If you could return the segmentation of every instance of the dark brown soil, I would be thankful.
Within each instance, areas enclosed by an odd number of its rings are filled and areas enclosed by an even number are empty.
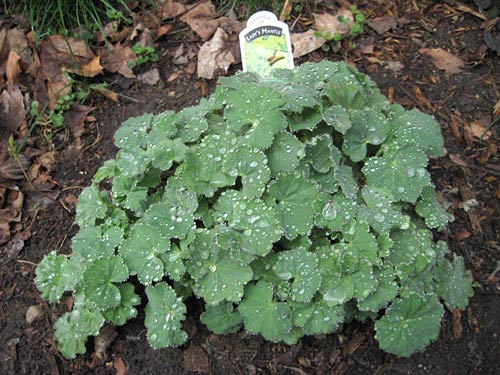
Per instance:
[[[387,374],[484,375],[500,373],[500,289],[497,278],[490,276],[500,258],[500,162],[493,152],[484,160],[485,151],[499,145],[499,126],[494,127],[488,140],[467,137],[467,123],[491,121],[492,108],[500,96],[500,58],[490,51],[484,56],[480,19],[467,13],[450,11],[441,1],[408,1],[374,2],[364,11],[373,16],[386,14],[386,9],[396,10],[409,23],[380,36],[368,27],[358,43],[374,41],[376,55],[367,55],[343,48],[337,53],[315,52],[304,60],[348,60],[373,78],[385,94],[393,95],[395,102],[434,114],[441,123],[449,156],[432,161],[431,170],[437,189],[451,204],[450,211],[456,216],[447,231],[438,235],[447,241],[452,252],[463,256],[474,277],[477,287],[468,309],[460,314],[445,314],[439,339],[423,351],[408,358],[399,358],[381,351],[373,337],[373,325],[368,323],[352,323],[344,326],[338,334],[305,338],[293,346],[265,342],[262,338],[243,333],[221,336],[213,335],[197,321],[202,307],[196,300],[189,304],[190,318],[184,323],[190,337],[185,346],[154,351],[147,344],[142,315],[116,330],[118,335],[109,348],[107,358],[100,361],[92,357],[93,343],[89,340],[87,353],[73,361],[64,360],[57,352],[52,334],[52,324],[65,307],[48,305],[42,301],[34,284],[35,266],[49,250],[56,249],[68,253],[71,236],[77,231],[72,200],[90,181],[97,168],[116,153],[111,137],[124,119],[148,112],[156,113],[169,109],[177,110],[197,103],[203,94],[198,81],[192,77],[182,76],[170,84],[166,80],[176,68],[171,62],[172,53],[179,44],[171,38],[159,44],[161,60],[143,69],[158,67],[162,81],[155,86],[111,76],[112,89],[135,100],[123,99],[119,105],[99,99],[94,104],[97,121],[93,129],[83,140],[89,147],[77,156],[68,151],[60,153],[51,175],[63,190],[61,198],[67,207],[58,202],[31,208],[29,196],[24,208],[32,217],[31,229],[32,236],[18,257],[0,267],[0,374],[123,374],[124,364],[130,374],[288,374],[292,375],[321,374]],[[422,47],[446,49],[470,62],[461,73],[448,77],[417,51]],[[29,325],[25,318],[28,306],[42,303],[44,318]],[[459,120],[465,141],[458,139],[451,126],[451,115]],[[468,213],[460,208],[460,203],[473,197],[479,204]],[[210,93],[215,83],[205,81]],[[403,65],[394,70],[395,60]],[[415,88],[419,88],[426,102]]]

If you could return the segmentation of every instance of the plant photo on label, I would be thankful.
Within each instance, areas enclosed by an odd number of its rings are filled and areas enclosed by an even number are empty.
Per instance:
[[[206,303],[200,319],[215,334],[226,334],[243,329],[271,341],[293,344],[305,335],[330,334],[352,319],[375,321],[376,338],[383,350],[404,357],[422,349],[438,337],[444,309],[465,309],[472,294],[472,277],[461,257],[450,254],[445,241],[436,241],[433,231],[445,228],[450,218],[437,200],[427,167],[430,156],[444,156],[443,141],[439,125],[432,116],[389,103],[370,78],[344,63],[306,63],[293,70],[276,70],[266,82],[245,72],[221,79],[214,94],[193,107],[129,119],[115,132],[116,158],[106,161],[80,196],[75,220],[81,230],[72,238],[72,255],[49,253],[37,267],[36,283],[44,299],[57,303],[66,292],[73,295],[75,306],[55,323],[55,337],[60,351],[68,359],[85,352],[87,337],[96,335],[106,322],[119,326],[135,316],[144,305],[148,343],[154,348],[182,345],[188,338],[181,326],[187,315],[185,300],[193,295]]]

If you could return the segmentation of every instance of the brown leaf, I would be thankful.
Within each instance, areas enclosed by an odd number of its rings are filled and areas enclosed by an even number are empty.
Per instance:
[[[117,335],[116,329],[112,324],[107,324],[103,326],[94,340],[94,352],[97,359],[101,360],[107,358],[107,350],[109,346],[113,341]]]
[[[186,6],[180,3],[176,2],[172,0],[160,0],[159,3],[162,4],[161,7],[161,15],[163,19],[167,19],[174,18],[180,15],[186,11]]]
[[[47,41],[60,56],[61,57],[63,56],[73,61],[75,57],[81,57],[89,60],[93,59],[95,55],[85,41],[81,39],[71,38],[67,38],[61,35],[53,35],[49,36]],[[73,64],[67,64],[68,66]]]
[[[335,15],[328,13],[324,13],[320,14],[316,13],[313,13],[315,22],[314,28],[323,32],[329,32],[332,36],[337,33],[342,35],[349,33],[351,27],[354,21],[353,15],[351,11],[342,7]],[[349,22],[342,22],[338,20],[339,15]]]
[[[19,76],[21,72],[21,69],[19,65],[20,56],[14,51],[10,51],[7,61],[6,67],[6,71],[7,81],[9,85],[12,85],[17,84]]]
[[[87,63],[76,67],[65,68],[64,70],[81,76],[90,77],[94,77],[99,74],[103,73],[103,68],[100,63],[100,58],[98,55]]]
[[[116,371],[116,375],[126,375],[128,370],[123,360],[120,356],[115,356],[113,360],[113,366]]]
[[[113,91],[106,88],[100,88],[96,87],[92,89],[97,92],[107,98],[115,102],[119,102],[119,98],[117,93]]]
[[[464,240],[470,237],[471,235],[471,233],[466,229],[462,229],[457,235],[457,239],[462,240]]]
[[[461,166],[464,167],[468,167],[468,164],[460,158],[457,154],[449,153],[448,156],[452,162],[453,161],[456,164]]]
[[[394,17],[389,16],[386,16],[382,17],[378,17],[371,19],[365,22],[374,30],[379,34],[383,34],[397,27],[398,26],[397,19]]]
[[[203,41],[207,41],[216,31],[219,26],[219,20],[215,20],[216,14],[216,10],[214,5],[209,1],[207,2],[203,2],[199,4],[185,14],[181,18],[182,21],[187,23],[191,28],[194,31],[201,37]]]
[[[472,121],[470,124],[470,129],[472,134],[476,139],[480,139],[481,138],[484,140],[488,140],[491,136],[491,132],[481,125],[476,121]]]
[[[294,59],[308,54],[319,48],[327,41],[323,38],[315,36],[316,31],[311,29],[307,31],[302,33],[291,33],[291,41],[293,48],[293,53]]]
[[[7,85],[7,86],[0,95],[0,128],[4,134],[6,128],[11,131],[18,131],[26,122],[25,118],[26,114],[24,103],[24,98],[18,86],[14,85]]]
[[[173,82],[179,78],[182,74],[182,72],[178,72],[180,71],[172,73],[167,79],[168,84],[169,83]]]
[[[446,75],[449,76],[456,74],[461,73],[463,68],[465,64],[465,61],[441,48],[432,49],[426,48],[422,48],[418,51],[423,55],[425,55],[431,58],[432,63],[440,70],[444,70]]]
[[[53,150],[43,154],[38,158],[38,162],[49,172],[51,171],[54,165],[55,161],[55,151]]]
[[[198,60],[197,73],[200,78],[212,79],[218,75],[222,74],[226,74],[230,65],[236,62],[236,58],[231,50],[230,42],[228,40],[228,35],[222,28],[218,28],[213,38],[202,46],[198,54]]]
[[[134,78],[135,76],[132,70],[127,66],[128,62],[136,59],[137,55],[133,52],[131,48],[127,46],[123,46],[119,43],[105,50],[101,56],[102,60],[102,64],[104,68],[108,71],[112,73],[116,73],[117,72],[128,78]]]
[[[24,32],[18,29],[9,29],[6,34],[6,39],[8,46],[6,57],[10,51],[15,51],[20,57],[21,63],[23,69],[27,68],[31,63],[32,57],[32,50],[29,46],[26,36]],[[2,60],[0,57],[0,63]]]
[[[78,104],[73,104],[69,111],[66,111],[64,115],[65,123],[69,128],[75,140],[76,149],[79,151],[83,148],[81,137],[87,130],[85,127],[85,121],[89,113],[96,108]]]
[[[97,38],[98,42],[102,43],[105,39],[109,40],[113,43],[122,42],[128,38],[133,31],[133,27],[122,27],[121,29],[118,21],[114,21],[106,24],[104,28],[104,34],[98,34]]]
[[[160,76],[159,72],[157,68],[154,68],[150,70],[139,75],[138,76],[137,78],[139,81],[152,86],[156,84],[160,81]]]

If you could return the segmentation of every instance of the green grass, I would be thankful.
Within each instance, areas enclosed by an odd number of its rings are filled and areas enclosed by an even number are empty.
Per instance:
[[[65,35],[69,35],[73,32],[78,34],[86,39],[92,39],[98,30],[103,30],[105,22],[112,20],[119,20],[123,22],[130,22],[128,16],[130,12],[128,8],[125,0],[2,0],[6,14],[19,13],[23,13],[28,17],[32,30],[35,35],[35,41],[39,41],[48,35],[59,33]]]

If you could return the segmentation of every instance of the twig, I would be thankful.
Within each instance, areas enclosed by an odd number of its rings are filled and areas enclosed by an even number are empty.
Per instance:
[[[16,262],[26,264],[32,265],[32,266],[36,267],[39,265],[30,261],[19,259],[17,259]]]
[[[493,280],[493,277],[494,279],[496,275],[500,270],[500,261],[497,261],[496,267],[494,271],[488,276],[487,281],[489,282]]]

